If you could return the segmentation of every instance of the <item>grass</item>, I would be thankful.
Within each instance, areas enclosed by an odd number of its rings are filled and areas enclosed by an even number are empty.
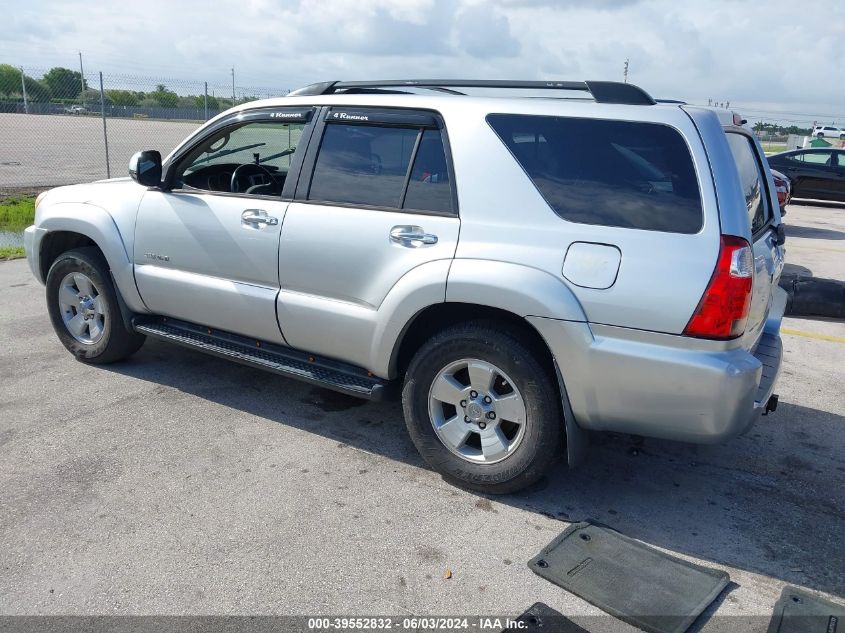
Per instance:
[[[25,256],[24,247],[0,247],[0,261],[6,261],[16,259],[24,258]]]
[[[4,199],[0,199],[0,230],[13,231],[20,231],[33,224],[35,212],[35,198],[32,196],[17,196]]]

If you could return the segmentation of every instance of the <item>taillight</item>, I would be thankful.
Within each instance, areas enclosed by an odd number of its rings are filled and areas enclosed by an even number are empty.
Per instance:
[[[744,333],[751,301],[753,268],[753,252],[748,242],[741,238],[723,235],[718,260],[710,281],[692,317],[684,330],[685,335],[703,338],[726,339],[738,337]]]

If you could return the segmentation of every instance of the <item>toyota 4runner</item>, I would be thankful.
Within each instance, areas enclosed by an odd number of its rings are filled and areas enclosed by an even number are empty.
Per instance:
[[[252,102],[227,111],[203,125],[162,161],[157,151],[138,152],[129,164],[130,177],[54,189],[38,197],[35,224],[24,233],[29,266],[46,288],[48,313],[60,341],[82,363],[108,363],[128,357],[150,336],[370,400],[400,389],[408,431],[426,462],[453,482],[484,492],[508,493],[538,480],[560,454],[574,465],[584,452],[586,430],[605,430],[698,443],[718,443],[747,429],[759,414],[777,406],[773,390],[781,359],[780,324],[786,297],[777,284],[783,263],[783,231],[773,182],[760,146],[736,114],[674,102],[657,102],[637,86],[608,82],[404,81],[316,83],[282,98]],[[542,91],[550,98],[512,96]]]

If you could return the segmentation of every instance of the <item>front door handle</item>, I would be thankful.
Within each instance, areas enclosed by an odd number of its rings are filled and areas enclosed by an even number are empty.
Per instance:
[[[419,226],[399,225],[392,228],[390,232],[389,239],[394,242],[406,247],[415,248],[425,245],[432,245],[437,243],[438,239],[436,235],[425,233],[424,229]]]
[[[266,211],[259,209],[247,209],[242,214],[242,223],[253,227],[268,226],[273,226],[278,225],[278,218],[269,216]]]

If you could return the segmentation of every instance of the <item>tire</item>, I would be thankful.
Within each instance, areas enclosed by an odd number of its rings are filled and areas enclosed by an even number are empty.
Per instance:
[[[818,133],[817,136],[817,138],[824,138],[824,133]]]
[[[545,474],[560,455],[564,437],[562,412],[555,380],[538,360],[530,345],[506,331],[506,326],[492,322],[470,322],[445,329],[426,342],[415,354],[406,373],[402,395],[404,415],[409,434],[424,460],[447,480],[462,487],[486,494],[505,494],[517,491],[536,482]],[[442,392],[432,384],[445,373],[451,382]],[[493,368],[490,392],[483,392],[489,366]],[[459,442],[447,440],[458,438],[469,430],[467,439],[457,448]],[[484,379],[474,381],[469,377],[470,363],[475,374]],[[521,398],[521,406],[512,406],[518,401],[508,397],[514,393]],[[507,443],[513,444],[507,452],[495,452]],[[443,393],[453,405],[437,400]],[[487,425],[492,410],[495,422]],[[489,460],[481,443],[491,452]],[[523,413],[521,424],[513,422]],[[493,432],[500,440],[491,441]],[[479,390],[467,391],[478,384]],[[446,419],[455,424],[446,426]]]
[[[143,345],[146,337],[126,328],[121,313],[116,290],[112,282],[107,262],[97,248],[85,247],[66,252],[59,256],[51,266],[46,279],[46,295],[48,311],[54,329],[61,343],[80,361],[93,364],[105,364],[123,359],[135,352]]]

